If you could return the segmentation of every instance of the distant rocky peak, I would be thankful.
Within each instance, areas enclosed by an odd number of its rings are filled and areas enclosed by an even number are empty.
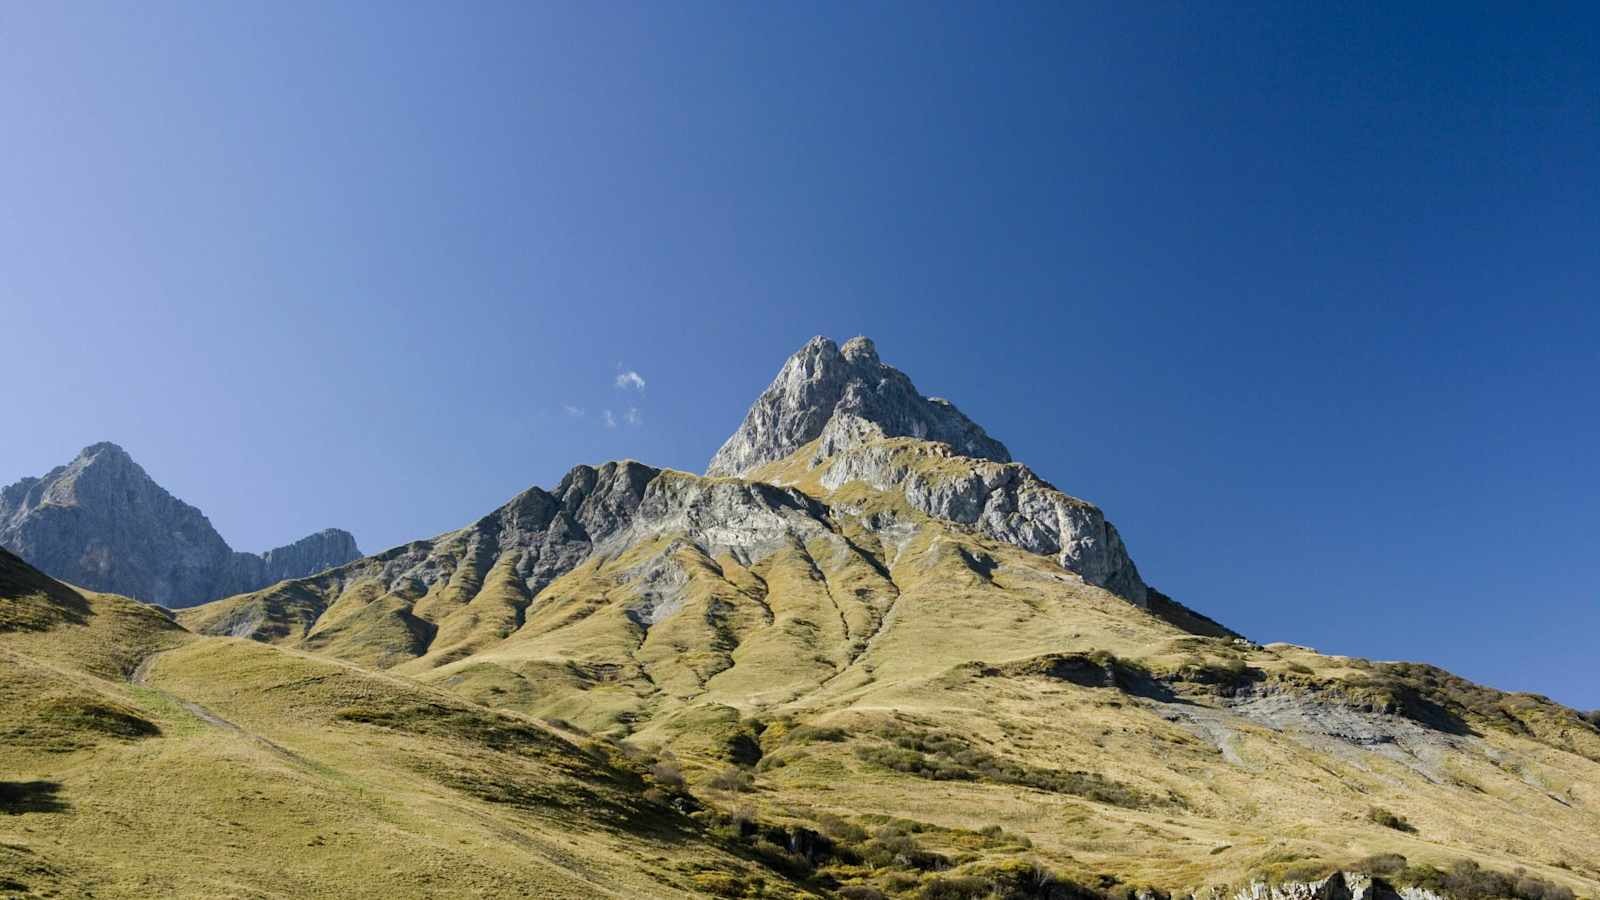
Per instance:
[[[818,335],[787,360],[772,383],[757,398],[739,429],[721,446],[708,467],[707,475],[741,475],[791,454],[808,443],[821,437],[820,452],[830,453],[882,437],[914,437],[948,443],[962,455],[1001,462],[1011,461],[1007,449],[947,401],[923,396],[905,374],[881,361],[875,345],[867,336],[854,337],[840,346]]]
[[[350,533],[331,528],[263,554],[233,552],[200,510],[178,499],[156,483],[126,451],[110,441],[85,446],[72,461],[38,477],[26,477],[0,490],[0,546],[11,550],[48,575],[89,589],[124,594],[168,606],[190,605],[261,587],[279,580],[307,575],[360,557],[359,551]]]

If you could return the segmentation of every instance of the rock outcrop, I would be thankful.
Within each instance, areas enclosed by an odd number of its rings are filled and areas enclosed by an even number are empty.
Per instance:
[[[235,553],[235,559],[247,563],[246,570],[251,577],[245,578],[252,585],[240,590],[252,590],[259,586],[318,572],[362,556],[352,534],[341,529],[329,528],[307,536],[291,544],[259,554]],[[255,560],[260,560],[260,573],[254,571]]]
[[[905,374],[881,362],[870,339],[855,337],[841,347],[821,336],[812,339],[786,362],[775,379],[754,402],[739,429],[720,447],[707,468],[708,476],[744,475],[763,465],[786,457],[820,436],[825,452],[834,452],[875,438],[904,436],[947,443],[963,455],[1006,463],[1011,459],[1008,450],[946,400],[923,397]]]
[[[818,545],[858,554],[840,530],[858,525],[881,541],[903,544],[917,526],[872,516],[850,525],[862,511],[836,492],[857,481],[881,495],[901,496],[914,510],[1053,560],[1060,567],[1193,634],[1232,635],[1146,586],[1116,529],[1094,504],[1066,495],[1011,459],[1006,448],[947,402],[921,396],[906,375],[882,363],[871,341],[859,336],[841,346],[818,336],[792,356],[712,461],[706,478],[627,462],[575,467],[553,490],[530,489],[473,525],[230,601],[229,606],[188,617],[187,624],[203,632],[302,641],[313,650],[341,639],[340,634],[380,623],[388,650],[369,659],[363,644],[348,652],[386,666],[411,656],[452,657],[519,628],[549,584],[593,559],[600,567],[662,537],[669,542],[622,580],[640,585],[641,600],[630,618],[651,627],[677,611],[684,575],[670,548],[674,542],[709,560],[727,556],[745,568],[782,552]],[[350,622],[330,624],[323,614]]]
[[[39,478],[25,478],[0,491],[0,543],[52,577],[92,590],[119,593],[172,608],[192,605],[327,569],[361,556],[350,533],[331,528],[260,555],[233,551],[199,510],[164,491],[120,446],[101,442],[84,449],[77,458]]]
[[[1327,877],[1314,881],[1289,881],[1277,884],[1255,881],[1232,895],[1232,900],[1449,900],[1432,891],[1414,886],[1396,888],[1383,879],[1364,874],[1336,871]]]
[[[1055,557],[1062,567],[1144,608],[1149,592],[1115,527],[1106,520],[1099,507],[1060,492],[1020,463],[999,463],[964,457],[942,446],[900,441],[880,441],[842,451],[828,459],[820,481],[831,490],[857,480],[879,491],[900,491],[914,508],[941,519],[974,526],[992,538],[1038,554]]]
[[[923,397],[905,374],[881,362],[871,340],[859,336],[839,347],[825,337],[816,337],[791,357],[748,412],[743,424],[725,443],[708,466],[708,475],[762,475],[755,470],[811,447],[806,462],[812,468],[826,466],[821,482],[829,491],[856,480],[879,490],[901,493],[914,508],[936,518],[976,527],[992,538],[1056,559],[1066,569],[1142,607],[1149,607],[1149,592],[1118,533],[1096,506],[1060,492],[1011,459],[1006,448],[946,401]]]
[[[573,468],[553,490],[530,488],[500,508],[463,529],[359,559],[318,574],[230,601],[231,607],[215,617],[191,619],[191,625],[202,632],[270,640],[314,631],[324,613],[343,599],[358,596],[399,616],[407,629],[417,633],[417,652],[449,646],[451,618],[518,622],[533,599],[552,582],[596,555],[613,556],[665,534],[713,553],[727,552],[747,562],[826,532],[827,507],[797,490],[752,482],[706,479],[626,461]]]

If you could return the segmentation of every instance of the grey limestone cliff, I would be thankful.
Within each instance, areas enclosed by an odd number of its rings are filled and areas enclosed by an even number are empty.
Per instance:
[[[1147,606],[1149,592],[1116,529],[1095,505],[1060,492],[1020,463],[1000,463],[964,457],[947,448],[896,441],[881,441],[841,451],[828,459],[820,481],[831,490],[856,480],[882,491],[899,491],[913,507],[936,518],[973,526],[993,538],[1034,553],[1055,557],[1062,567],[1140,606]]]
[[[707,475],[744,475],[763,465],[783,458],[820,437],[826,453],[878,437],[912,437],[947,443],[963,455],[1002,462],[1011,461],[1008,450],[946,400],[923,397],[904,373],[881,362],[872,341],[864,337],[853,338],[841,347],[826,337],[815,337],[787,361],[776,378],[755,401],[738,430],[719,449],[707,468]]]
[[[906,375],[881,361],[871,340],[859,336],[841,346],[817,336],[791,357],[709,464],[708,475],[750,475],[762,466],[790,456],[815,440],[808,462],[811,467],[826,466],[821,483],[830,490],[856,480],[880,490],[901,492],[913,507],[936,518],[973,526],[995,539],[1056,559],[1064,568],[1141,606],[1149,607],[1151,595],[1118,533],[1098,507],[1060,492],[1020,464],[1013,463],[1007,448],[945,400],[922,397]]]
[[[331,528],[260,555],[233,551],[199,510],[163,490],[120,446],[103,442],[84,449],[71,463],[54,469],[41,478],[24,478],[0,491],[0,544],[51,576],[91,590],[119,593],[170,607],[187,606],[317,572],[361,556],[350,533]]]

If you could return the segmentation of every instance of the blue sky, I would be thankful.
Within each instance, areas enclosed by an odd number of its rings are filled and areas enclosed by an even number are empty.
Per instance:
[[[8,402],[0,481],[42,472],[102,438],[123,443],[163,485],[203,509],[236,548],[261,550],[330,524],[351,528],[367,551],[463,525],[531,484],[552,485],[570,465],[626,456],[698,472],[786,356],[813,334],[867,335],[926,392],[948,396],[1051,481],[1108,509],[1152,584],[1261,640],[1295,640],[1332,652],[1432,661],[1484,682],[1600,707],[1600,553],[1596,553],[1600,371],[1600,16],[1592,5],[1206,4],[141,4],[16,4],[0,12],[0,313]]]

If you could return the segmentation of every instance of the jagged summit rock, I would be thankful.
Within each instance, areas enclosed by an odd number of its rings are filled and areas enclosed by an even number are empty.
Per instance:
[[[170,607],[188,606],[320,571],[361,557],[353,537],[348,532],[330,528],[260,555],[233,551],[200,510],[178,499],[157,484],[129,454],[115,443],[101,442],[85,447],[72,462],[55,468],[42,477],[26,477],[0,491],[0,543],[52,577],[94,590],[118,593]]]
[[[774,380],[753,403],[739,429],[720,448],[707,467],[708,476],[738,476],[788,456],[811,441],[821,438],[818,454],[826,455],[883,437],[911,437],[947,443],[964,456],[1000,462],[1012,460],[1008,450],[946,400],[922,396],[905,374],[881,361],[871,339],[856,336],[840,347],[824,336],[815,337],[788,359]]]
[[[939,519],[977,527],[991,537],[1032,552],[1055,557],[1063,567],[1137,605],[1148,608],[1152,597],[1118,533],[1096,506],[1060,492],[1011,459],[1009,451],[947,401],[922,396],[905,374],[882,362],[871,339],[857,336],[840,346],[820,335],[787,360],[776,378],[751,407],[741,428],[717,451],[707,475],[784,479],[763,466],[788,458],[815,442],[802,464],[821,471],[821,486],[831,492],[853,481],[903,495],[912,507]]]

